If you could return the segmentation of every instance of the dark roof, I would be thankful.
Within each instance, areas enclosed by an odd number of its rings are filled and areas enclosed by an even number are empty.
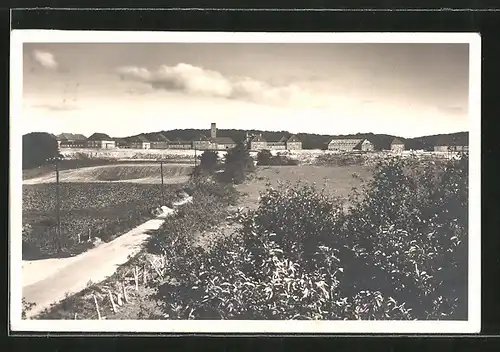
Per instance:
[[[67,140],[74,140],[76,141],[85,140],[87,139],[84,135],[80,134],[64,133],[62,133],[55,137],[58,141]]]
[[[392,142],[391,141],[391,145],[399,144],[400,145],[404,145],[404,142],[398,138],[394,138]]]
[[[254,136],[251,140],[251,142],[266,142],[266,141],[262,135],[258,135]]]
[[[94,133],[87,139],[90,140],[96,140],[94,141],[103,140],[112,140],[112,138],[108,135],[104,133]]]
[[[197,141],[208,141],[209,139],[205,134],[201,134],[194,140]]]
[[[215,137],[217,138],[212,138],[213,141],[217,143],[224,144],[235,144],[235,142],[231,139],[233,138],[227,137]]]
[[[293,142],[301,142],[299,138],[295,135],[292,135],[287,141],[288,143]]]

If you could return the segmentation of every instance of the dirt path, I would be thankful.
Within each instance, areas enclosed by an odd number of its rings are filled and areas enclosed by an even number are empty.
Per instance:
[[[132,230],[110,242],[101,245],[77,256],[69,258],[53,259],[30,261],[23,261],[23,296],[27,302],[32,302],[37,305],[27,313],[27,318],[32,317],[47,308],[52,304],[64,299],[66,294],[75,294],[86,288],[89,281],[95,283],[100,282],[115,273],[117,268],[139,252],[152,231],[159,229],[167,217],[173,214],[172,210],[144,223]],[[190,197],[174,204],[178,206],[191,201]]]

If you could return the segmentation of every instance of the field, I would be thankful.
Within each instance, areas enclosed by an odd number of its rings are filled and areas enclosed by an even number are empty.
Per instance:
[[[129,163],[112,164],[73,169],[60,171],[60,182],[124,182],[143,183],[150,184],[152,183],[161,184],[161,178],[160,163]],[[163,167],[164,183],[168,184],[181,183],[187,182],[194,166],[191,164],[165,164]],[[55,172],[47,174],[24,180],[23,184],[28,184],[51,183],[55,182]]]
[[[69,254],[76,254],[88,248],[87,242],[81,241],[97,237],[104,241],[111,240],[115,236],[125,232],[136,226],[151,216],[150,211],[161,203],[161,185],[141,184],[105,183],[60,183],[61,207],[61,235],[60,243],[63,251]],[[56,185],[52,183],[23,185],[23,257],[32,259],[38,257],[55,256],[57,251],[56,230]],[[176,185],[165,185],[165,199],[173,199]]]
[[[275,188],[279,182],[288,183],[286,182],[294,183],[299,182],[307,184],[315,184],[319,191],[324,188],[329,195],[340,198],[342,201],[346,201],[353,187],[360,187],[363,180],[368,180],[371,176],[371,168],[363,165],[357,165],[341,167],[311,166],[313,165],[300,165],[296,166],[258,166],[255,173],[248,182],[237,186],[237,188],[244,196],[241,200],[243,206],[250,209],[254,209],[258,204],[260,193],[266,189],[268,183]]]

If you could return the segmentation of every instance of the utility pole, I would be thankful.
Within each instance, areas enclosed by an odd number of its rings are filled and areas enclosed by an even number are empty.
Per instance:
[[[59,172],[59,157],[56,157],[55,161],[56,177],[56,208],[57,230],[57,240],[58,252],[61,252],[61,231],[60,210],[60,193]]]
[[[166,205],[165,204],[164,193],[164,184],[163,167],[163,160],[160,160],[160,164],[161,180],[161,196],[162,206]]]
[[[195,147],[194,149],[195,154],[194,159],[194,165],[196,168],[197,164],[197,150]]]

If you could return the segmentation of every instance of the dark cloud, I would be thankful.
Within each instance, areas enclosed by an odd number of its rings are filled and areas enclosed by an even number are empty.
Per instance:
[[[231,77],[225,76],[218,72],[187,64],[181,63],[175,66],[161,66],[157,71],[151,71],[145,68],[132,66],[117,68],[118,75],[123,80],[141,82],[149,85],[154,89],[159,89],[191,95],[199,95],[238,100],[274,105],[293,104],[298,103],[305,106],[316,107],[329,104],[332,97],[319,94],[306,90],[296,85],[273,85],[247,77]]]

